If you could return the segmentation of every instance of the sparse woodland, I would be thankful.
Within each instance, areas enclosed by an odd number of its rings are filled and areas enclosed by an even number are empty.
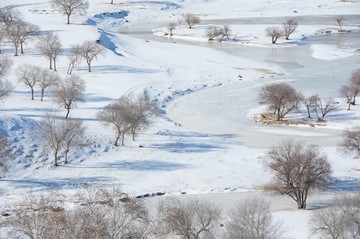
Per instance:
[[[6,230],[7,238],[42,239],[56,238],[63,239],[123,239],[127,238],[150,239],[172,238],[187,239],[215,238],[232,239],[275,239],[286,238],[286,232],[281,223],[272,218],[269,202],[256,198],[251,198],[241,201],[230,211],[225,211],[218,206],[204,200],[182,200],[176,197],[161,197],[155,213],[148,209],[145,199],[132,197],[118,188],[108,189],[96,186],[81,188],[71,199],[57,191],[42,194],[34,193],[24,195],[18,203],[8,204],[0,219],[0,227]],[[26,89],[26,97],[33,102],[39,101],[39,105],[48,101],[59,107],[63,115],[46,112],[39,118],[38,139],[44,149],[49,149],[48,154],[55,171],[61,165],[67,165],[72,162],[71,153],[78,149],[91,146],[86,139],[88,133],[84,120],[72,117],[73,111],[80,102],[84,101],[87,87],[84,78],[96,69],[94,61],[105,53],[104,47],[96,41],[85,41],[80,44],[73,44],[65,52],[58,33],[42,31],[38,26],[24,20],[19,12],[10,8],[0,8],[0,41],[12,46],[14,50],[14,56],[0,54],[0,100],[6,104],[6,100],[16,88],[7,78],[12,71],[18,83]],[[272,181],[263,188],[289,197],[296,203],[298,209],[307,209],[307,198],[316,190],[323,190],[332,180],[332,167],[327,155],[323,153],[318,145],[304,143],[287,139],[265,151],[263,167],[271,173]],[[339,97],[321,97],[321,89],[314,95],[305,95],[289,83],[269,83],[260,88],[257,99],[259,104],[265,106],[267,111],[260,115],[260,122],[270,124],[325,124],[329,116],[340,108],[339,98],[345,102],[349,113],[357,102],[357,98],[360,91],[360,69],[356,69],[339,90]],[[106,99],[107,104],[97,109],[94,119],[106,127],[111,128],[114,135],[111,143],[115,146],[126,146],[127,136],[134,140],[151,126],[152,120],[161,115],[159,105],[143,92],[139,94],[132,93],[121,95],[115,100]],[[312,235],[324,238],[360,238],[360,206],[359,195],[336,198],[327,206],[314,211],[308,224]],[[360,128],[356,126],[345,129],[338,145],[338,150],[345,154],[360,157]],[[89,2],[81,0],[52,0],[50,5],[66,16],[66,24],[70,24],[72,14],[84,14],[89,7]],[[298,27],[298,21],[289,19],[280,26],[271,26],[265,29],[266,36],[271,38],[271,43],[275,45],[280,37],[289,40]],[[13,69],[13,63],[19,55],[27,54],[26,44],[30,41],[34,42],[36,52],[47,61],[48,67],[42,67],[32,64],[22,64]],[[0,131],[0,179],[10,169],[13,155],[9,154],[12,142],[8,141],[7,136]],[[236,38],[229,25],[218,26],[212,25],[206,29],[206,40],[211,41],[229,41]],[[183,21],[192,32],[201,21],[198,14],[184,14],[175,22],[170,22],[167,26],[167,35],[172,37],[176,29]],[[60,54],[67,58],[67,72],[58,69],[57,64]],[[86,63],[86,71],[81,77],[75,73],[82,60]],[[336,21],[341,32],[345,17],[337,17]],[[291,118],[294,113],[298,113],[296,120]]]

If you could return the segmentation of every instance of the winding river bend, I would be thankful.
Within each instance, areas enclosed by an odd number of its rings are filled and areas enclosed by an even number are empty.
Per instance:
[[[248,113],[257,106],[257,96],[259,89],[264,83],[270,80],[261,80],[254,81],[239,81],[238,83],[204,90],[179,98],[170,104],[167,111],[170,118],[179,123],[184,127],[190,130],[211,133],[229,133],[239,135],[238,142],[251,147],[268,147],[285,137],[293,137],[305,141],[314,142],[323,146],[335,146],[341,134],[341,129],[330,129],[322,127],[288,127],[259,125],[249,120]],[[212,44],[181,41],[175,40],[181,44],[199,45],[209,47],[241,57],[282,66],[286,75],[273,77],[270,81],[284,81],[288,82],[297,89],[302,91],[304,95],[318,94],[322,97],[338,97],[340,88],[349,77],[353,70],[360,68],[360,31],[350,33],[328,34],[321,34],[305,39],[291,47],[277,48],[269,48],[241,45],[216,43]],[[154,36],[150,30],[165,24],[153,22],[121,29],[120,33],[129,35],[133,37],[168,43],[170,39]],[[342,51],[346,51],[350,49],[355,53],[348,56],[331,59],[320,59],[313,57],[314,47],[319,45]],[[247,19],[233,19],[206,21],[206,23],[231,24],[260,24],[266,22],[282,22],[284,18],[249,18]],[[331,24],[335,16],[308,16],[297,19],[305,24],[313,25],[320,24]],[[347,19],[347,25],[357,26],[360,15],[349,15]],[[210,116],[206,109],[224,113]],[[228,102],[238,102],[241,96],[241,104],[229,104]],[[199,123],[195,122],[207,122],[207,124]],[[215,100],[213,95],[217,95]]]

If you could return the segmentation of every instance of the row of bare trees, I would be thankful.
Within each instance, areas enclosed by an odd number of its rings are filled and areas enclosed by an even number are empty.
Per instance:
[[[20,203],[9,206],[4,219],[0,223],[0,227],[8,229],[7,238],[42,239],[54,238],[65,239],[86,239],[90,238],[101,239],[116,239],[127,238],[150,239],[182,238],[191,239],[212,238],[235,239],[277,239],[286,238],[286,232],[283,228],[281,223],[274,220],[270,210],[270,203],[261,198],[251,198],[243,199],[225,215],[219,207],[205,200],[195,199],[184,199],[171,197],[160,200],[154,216],[151,215],[143,200],[130,197],[117,188],[109,189],[90,187],[78,191],[75,196],[75,207],[66,210],[64,204],[65,196],[55,191],[46,194],[36,195],[32,193],[25,196]],[[325,208],[314,210],[308,223],[314,236],[337,239],[345,238],[358,239],[360,234],[360,223],[359,219],[360,207],[359,195],[336,198],[332,204]]]
[[[337,109],[339,105],[333,98],[322,98],[317,94],[306,97],[300,92],[298,92],[291,86],[287,83],[272,83],[261,88],[258,98],[260,104],[264,104],[268,106],[268,109],[274,112],[277,116],[277,121],[281,121],[289,113],[300,108],[301,102],[306,109],[308,118],[311,118],[311,113],[315,111],[318,121],[324,121],[324,118],[331,112]],[[347,83],[340,88],[340,96],[345,99],[348,106],[346,110],[350,110],[350,106],[356,104],[356,98],[360,91],[360,69],[356,69],[351,75]]]
[[[277,40],[281,37],[285,37],[286,40],[289,40],[290,35],[295,31],[298,25],[298,24],[295,20],[291,19],[288,20],[282,24],[282,28],[280,27],[274,26],[266,28],[266,35],[270,37],[273,44],[276,44]]]
[[[301,103],[306,107],[308,118],[311,118],[311,112],[315,111],[318,121],[324,121],[324,118],[331,112],[338,108],[338,103],[332,98],[327,98],[323,99],[317,95],[313,95],[308,97],[303,96],[302,92],[297,92],[294,88],[287,83],[272,83],[265,86],[261,88],[258,98],[259,98],[259,103],[262,104],[267,105],[268,109],[272,111],[276,116],[276,121],[282,121],[287,114],[300,108]]]
[[[48,194],[37,195],[29,194],[19,203],[9,208],[8,215],[0,225],[9,229],[8,238],[19,238],[44,239],[53,238],[80,239],[84,238],[105,239],[137,238],[141,239],[182,238],[192,239],[209,238],[239,239],[258,238],[282,238],[281,224],[274,222],[271,215],[269,203],[261,199],[251,198],[241,201],[224,217],[222,217],[222,210],[213,204],[204,200],[195,199],[187,200],[182,200],[172,197],[161,200],[157,209],[156,217],[151,216],[147,207],[141,199],[132,198],[117,188],[108,189],[91,187],[80,190],[75,196],[76,203],[74,209],[65,210],[64,205],[64,196],[54,191]]]

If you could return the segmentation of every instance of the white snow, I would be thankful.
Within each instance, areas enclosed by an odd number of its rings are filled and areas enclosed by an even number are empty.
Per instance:
[[[271,175],[263,166],[267,149],[284,139],[291,138],[320,145],[329,158],[333,168],[333,181],[326,193],[310,196],[310,207],[327,201],[339,193],[360,192],[360,159],[338,152],[337,147],[343,129],[359,124],[360,114],[357,104],[348,112],[342,99],[338,98],[338,88],[359,65],[359,45],[354,43],[359,36],[359,26],[351,20],[359,17],[360,1],[318,0],[229,0],[117,1],[112,5],[106,0],[91,0],[87,15],[72,15],[70,25],[65,24],[65,17],[51,8],[48,1],[34,0],[1,0],[0,7],[11,6],[20,11],[24,19],[40,26],[42,31],[53,31],[60,36],[64,51],[58,59],[58,74],[65,78],[68,64],[67,55],[71,46],[87,40],[100,42],[107,49],[105,54],[94,60],[90,74],[84,61],[75,67],[74,72],[86,81],[86,96],[71,112],[71,117],[83,119],[87,128],[86,141],[90,146],[71,152],[69,164],[52,167],[52,151],[44,148],[37,134],[40,121],[49,110],[63,118],[66,111],[55,104],[50,93],[46,93],[44,102],[40,102],[38,88],[35,100],[31,102],[29,89],[17,82],[15,69],[25,63],[48,67],[48,62],[35,47],[35,42],[28,42],[25,47],[25,54],[13,58],[14,64],[9,79],[16,87],[10,97],[5,99],[0,108],[0,132],[4,132],[11,143],[12,151],[15,157],[12,168],[6,177],[0,179],[0,212],[6,203],[17,200],[28,191],[41,192],[57,186],[71,196],[76,190],[85,185],[119,185],[127,192],[135,196],[149,193],[164,192],[168,195],[188,194],[182,197],[200,197],[216,202],[228,211],[239,199],[255,194],[271,200],[275,218],[283,222],[291,238],[309,238],[307,222],[312,210],[296,211],[296,206],[290,199],[261,192],[262,186],[271,180]],[[256,98],[259,88],[269,82],[287,81],[306,91],[329,92],[339,101],[340,108],[328,117],[325,125],[312,127],[301,125],[275,126],[261,125],[253,120],[266,109],[259,106]],[[95,116],[105,105],[124,94],[145,92],[162,108],[163,114],[155,119],[148,130],[139,134],[135,142],[127,135],[124,148],[112,146],[114,134],[111,128],[103,126]],[[299,26],[289,40],[280,39],[275,46],[265,34],[266,26],[281,26],[283,21],[292,17],[298,20]],[[343,78],[336,81],[338,85],[329,85],[326,81],[317,86],[315,81],[306,81],[312,77],[303,73],[308,63],[312,70],[326,64],[335,64],[326,71],[319,72],[323,80],[332,77],[330,69],[341,73]],[[229,25],[236,37],[220,43],[216,41],[208,43],[204,32],[210,26]],[[176,22],[186,13],[198,14],[202,21],[192,29],[187,29],[185,23],[175,29],[172,39],[165,35],[167,23]],[[350,31],[338,33],[335,19],[337,15],[345,16],[343,29]],[[13,55],[13,45],[2,43],[1,50],[4,55]],[[287,118],[305,119],[306,114],[302,111],[290,114]],[[157,198],[151,198],[148,204],[156,203]]]

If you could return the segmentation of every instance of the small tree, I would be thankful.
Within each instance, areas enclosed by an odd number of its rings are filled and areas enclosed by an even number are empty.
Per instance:
[[[123,96],[118,100],[114,102],[107,105],[102,111],[97,114],[97,118],[101,121],[106,125],[112,125],[114,128],[116,132],[116,137],[114,143],[115,146],[118,146],[118,142],[121,137],[121,144],[124,145],[124,137],[125,135],[131,127],[131,123],[129,119],[130,118],[128,113],[130,104],[129,99]]]
[[[230,27],[228,25],[224,25],[221,29],[220,27],[220,33],[221,37],[220,42],[222,42],[225,37],[228,39],[230,39],[231,31]]]
[[[40,136],[43,140],[45,146],[49,147],[53,150],[54,156],[54,166],[58,166],[58,155],[61,149],[63,143],[66,136],[66,131],[64,125],[64,121],[58,119],[54,116],[49,114],[47,114],[45,118],[42,121],[41,127],[40,130]]]
[[[315,210],[310,220],[310,226],[313,234],[322,238],[340,239],[345,238],[349,238],[356,239],[360,237],[360,195],[356,195],[351,197],[347,196],[336,198],[328,208]]]
[[[274,223],[271,214],[270,207],[270,203],[262,199],[256,198],[248,198],[248,199],[241,201],[236,207],[232,209],[229,215],[229,221],[225,225],[225,232],[224,239],[250,239],[248,238],[257,239],[278,239],[282,238],[282,232],[280,223]]]
[[[193,14],[188,13],[188,15],[187,13],[184,17],[185,21],[187,24],[189,29],[193,28],[193,26],[200,23],[200,18],[197,16]]]
[[[342,24],[345,19],[343,16],[338,17],[336,18],[336,22],[338,23],[340,29],[338,30],[341,31],[342,31]]]
[[[213,40],[221,34],[220,32],[220,28],[213,26],[211,27],[209,27],[206,31],[206,35],[208,39],[208,41],[212,41]]]
[[[11,92],[12,91],[14,87],[13,86],[10,82],[6,80],[0,79],[0,100],[2,100],[7,97],[8,97]]]
[[[37,47],[41,52],[49,61],[49,68],[54,70],[54,71],[58,70],[56,68],[56,60],[61,51],[62,45],[60,41],[59,35],[52,32],[48,32],[45,36],[41,36],[37,44]]]
[[[40,78],[41,68],[33,65],[25,64],[24,65],[20,65],[17,70],[17,76],[18,82],[22,83],[29,87],[31,90],[31,99],[34,100],[34,87],[39,80]]]
[[[70,17],[73,13],[77,12],[81,14],[85,14],[87,9],[89,8],[89,3],[88,1],[80,0],[51,0],[51,4],[53,8],[59,8],[59,11],[63,14],[67,16],[67,24],[70,24]]]
[[[351,76],[349,80],[345,85],[341,87],[340,91],[340,95],[345,98],[348,105],[348,108],[346,109],[350,110],[350,105],[355,105],[356,103],[356,98],[360,91],[360,69],[359,69],[355,71],[354,71]]]
[[[72,74],[73,69],[75,66],[75,65],[80,63],[81,59],[81,50],[79,45],[75,45],[70,49],[70,53],[68,57],[69,59],[69,64],[67,72],[67,74]]]
[[[62,81],[57,84],[52,88],[52,93],[53,91],[55,101],[61,106],[63,106],[67,111],[65,118],[66,119],[68,118],[70,111],[75,105],[76,101],[78,101],[82,99],[85,91],[85,81],[80,78],[79,76],[72,75],[68,77],[67,77]]]
[[[7,137],[3,134],[0,131],[0,179],[4,173],[5,174],[8,170],[9,166],[10,154],[10,149],[8,143]]]
[[[135,98],[130,97],[130,103],[131,105],[127,112],[128,116],[128,119],[130,123],[130,130],[132,135],[132,139],[135,140],[135,136],[138,131],[147,129],[147,128],[150,124],[150,119],[159,115],[159,109],[157,105],[151,102],[150,102],[149,98],[144,95],[140,95]]]
[[[273,83],[262,87],[262,88],[259,94],[259,103],[268,105],[269,109],[274,111],[274,114],[277,114],[277,121],[281,121],[288,113],[294,110],[298,109],[301,98],[302,98],[300,93],[296,92],[296,90],[287,83]]]
[[[295,31],[298,25],[298,24],[295,20],[291,19],[290,19],[284,23],[283,24],[283,32],[286,40],[289,40],[290,35]]]
[[[173,36],[173,30],[177,27],[177,23],[175,22],[170,22],[167,27],[167,28],[169,32],[169,36]]]
[[[33,24],[26,22],[22,20],[14,20],[10,22],[5,26],[6,33],[5,37],[11,42],[14,44],[15,50],[15,56],[18,56],[18,49],[20,46],[21,54],[24,54],[24,50],[23,47],[24,43],[32,37],[36,35],[39,30],[39,27]]]
[[[10,73],[13,62],[10,56],[0,56],[0,79],[2,79],[8,75]]]
[[[206,201],[192,200],[185,202],[183,202],[175,198],[170,198],[160,202],[158,209],[158,218],[162,226],[163,232],[166,235],[175,236],[179,236],[182,238],[192,239],[209,238],[214,238],[213,234],[216,232],[216,228],[218,221],[220,218],[220,210],[213,205]]]
[[[318,99],[314,102],[316,115],[317,115],[318,121],[322,122],[327,115],[338,108],[338,102],[335,102],[333,98],[325,98],[327,99],[316,98]]]
[[[271,37],[272,44],[276,44],[276,43],[278,39],[279,38],[283,36],[284,36],[284,34],[283,30],[279,27],[269,27],[267,28],[266,29],[266,35],[270,37]]]
[[[104,53],[104,50],[101,45],[100,45],[95,42],[90,41],[86,41],[79,46],[78,47],[79,51],[78,53],[86,60],[88,67],[88,71],[91,72],[91,64],[93,60],[97,58],[97,56],[98,56]],[[77,46],[74,47],[77,48]]]
[[[341,142],[338,145],[339,149],[346,154],[355,154],[356,156],[360,156],[360,126],[354,126],[352,127],[347,129],[343,131],[342,138]]]
[[[311,118],[311,112],[315,107],[315,103],[318,99],[320,97],[316,94],[317,95],[313,95],[309,97],[302,97],[301,100],[304,105],[305,106],[307,110],[308,118]]]
[[[287,140],[282,142],[281,142],[279,146],[273,147],[268,151],[268,153],[270,160],[265,162],[265,166],[274,174],[274,182],[271,186],[272,189],[280,194],[287,195],[297,202],[298,209],[306,209],[306,202],[311,189],[324,187],[329,181],[331,173],[331,167],[325,154],[321,153],[318,146],[314,145],[305,146],[300,142],[295,142],[291,140]]]
[[[38,84],[41,90],[41,101],[43,101],[45,90],[46,89],[49,87],[53,87],[61,81],[61,78],[54,72],[49,72],[48,70],[44,69],[43,68],[40,72],[39,77]]]
[[[65,134],[64,140],[62,144],[62,147],[64,151],[64,163],[67,164],[68,162],[68,154],[72,148],[85,145],[84,142],[85,127],[83,126],[83,122],[84,121],[80,120],[66,119],[63,125]]]

